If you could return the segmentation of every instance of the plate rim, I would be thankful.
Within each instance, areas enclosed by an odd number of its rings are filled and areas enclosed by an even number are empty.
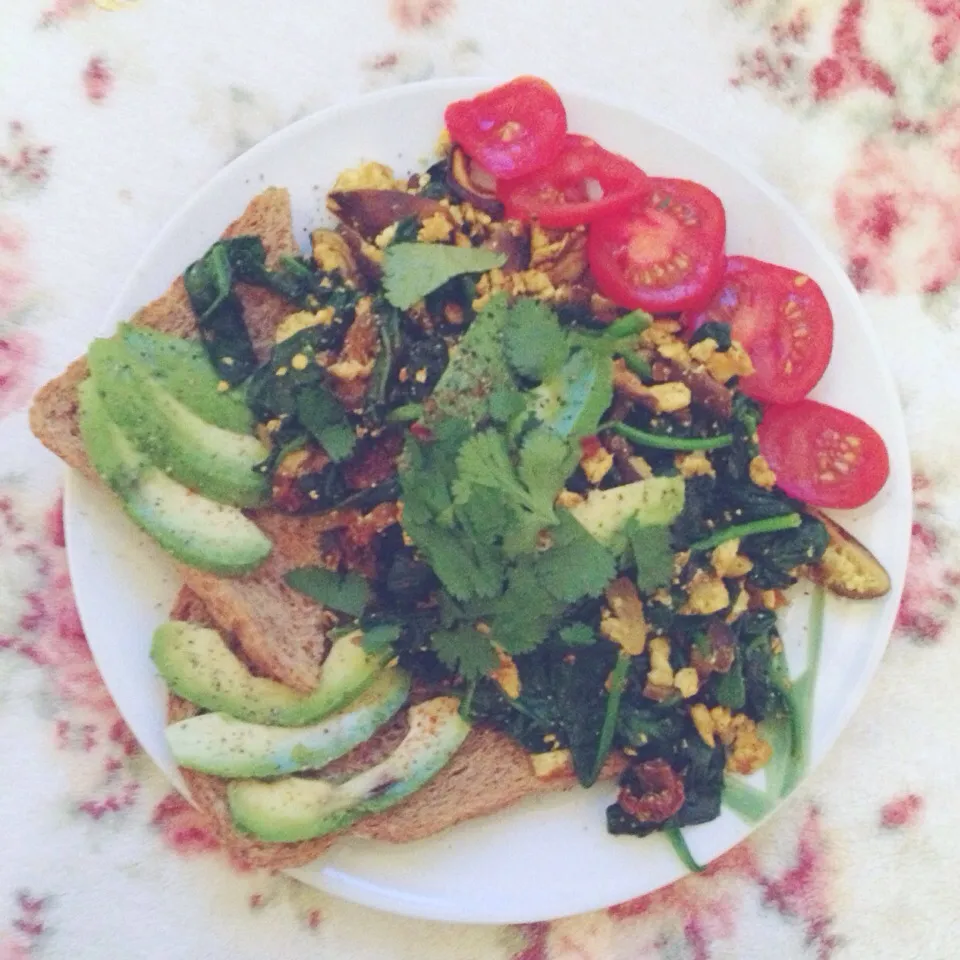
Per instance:
[[[897,611],[904,588],[914,506],[910,494],[910,457],[903,407],[893,374],[863,300],[825,241],[790,200],[713,138],[695,132],[651,109],[639,109],[621,97],[604,94],[576,85],[558,82],[557,88],[563,98],[569,96],[627,113],[679,136],[726,165],[774,203],[787,217],[817,255],[823,266],[843,288],[878,362],[870,367],[881,382],[883,391],[893,400],[894,415],[884,434],[892,461],[904,465],[904,489],[893,491],[896,496],[905,494],[906,508],[900,530],[891,529],[886,538],[897,547],[895,555],[902,570],[892,587],[888,610],[877,633],[883,638],[872,644],[859,685],[835,707],[834,731],[821,755],[813,760],[792,795],[780,800],[764,819],[748,826],[745,836],[736,843],[744,842],[798,796],[800,786],[808,781],[830,754],[873,683],[895,626]],[[248,150],[234,158],[197,186],[179,205],[145,247],[104,314],[109,319],[98,326],[94,336],[113,329],[122,306],[142,283],[149,265],[171,234],[175,234],[206,201],[207,195],[235,175],[236,170],[272,152],[314,125],[332,122],[362,106],[416,97],[421,90],[448,90],[464,95],[510,77],[497,72],[431,79],[353,95],[277,129]],[[455,914],[431,902],[417,902],[417,895],[387,899],[371,885],[328,877],[306,880],[301,880],[354,903],[411,917],[445,922],[502,924],[550,920],[570,915],[570,910],[531,918],[521,911],[514,917],[491,916],[467,909]],[[77,473],[66,467],[64,487],[65,544],[68,570],[75,562],[70,518],[77,507]],[[144,749],[144,753],[179,793],[186,790],[181,776],[171,777]],[[590,901],[575,912],[600,909],[611,904]],[[682,866],[671,880],[653,889],[661,889],[686,875]],[[84,605],[77,596],[77,609],[86,634]],[[89,643],[91,655],[99,671],[103,674],[94,643]],[[299,871],[285,870],[294,877]]]

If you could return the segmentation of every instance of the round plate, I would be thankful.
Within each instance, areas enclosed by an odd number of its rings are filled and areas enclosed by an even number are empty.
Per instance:
[[[836,342],[830,367],[813,396],[864,417],[883,435],[890,453],[891,479],[869,507],[842,515],[842,522],[874,551],[889,572],[894,587],[886,598],[865,604],[829,599],[812,737],[812,760],[820,762],[854,711],[880,659],[895,618],[906,566],[911,509],[909,464],[902,418],[892,381],[856,292],[818,239],[786,202],[755,176],[670,125],[591,96],[564,91],[571,127],[630,157],[651,174],[700,180],[722,198],[728,215],[728,250],[788,265],[816,278],[835,312]],[[604,811],[615,789],[609,784],[529,801],[495,815],[458,826],[430,839],[403,846],[346,838],[313,865],[294,872],[302,880],[352,901],[408,915],[451,921],[503,923],[544,920],[606,906],[647,893],[680,877],[684,871],[663,837],[615,838],[606,834]],[[110,311],[105,333],[159,293],[198,256],[266,185],[285,186],[291,191],[296,232],[306,245],[308,230],[325,218],[324,194],[340,170],[372,158],[393,165],[397,172],[425,168],[439,133],[446,103],[490,86],[492,81],[456,79],[393,89],[310,116],[264,141],[221,171],[180,211],[141,260]],[[183,789],[164,739],[165,690],[148,657],[151,633],[166,617],[179,584],[172,562],[128,521],[110,495],[74,474],[67,484],[65,519],[69,562],[81,616],[95,659],[117,705],[146,752]],[[683,831],[695,857],[705,864],[745,838],[752,828],[726,810],[716,821]],[[798,586],[782,626],[793,673],[803,670],[808,592]]]

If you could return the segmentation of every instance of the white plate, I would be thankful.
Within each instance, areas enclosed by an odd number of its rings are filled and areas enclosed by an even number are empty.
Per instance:
[[[830,599],[812,738],[812,760],[821,760],[853,713],[880,659],[894,621],[906,565],[911,508],[908,454],[899,403],[870,325],[853,287],[797,213],[754,175],[664,123],[591,96],[564,93],[571,127],[632,158],[651,174],[701,180],[722,198],[728,215],[728,250],[781,263],[811,274],[822,286],[836,317],[836,343],[830,368],[813,396],[862,416],[884,435],[891,457],[891,479],[868,508],[843,516],[843,522],[875,552],[889,571],[894,587],[885,599],[861,605]],[[528,802],[508,811],[463,825],[428,840],[404,846],[348,839],[295,876],[346,899],[407,915],[453,921],[506,923],[541,920],[606,906],[649,892],[680,877],[684,871],[662,837],[616,838],[606,835],[604,811],[614,788],[604,785]],[[446,103],[489,86],[490,81],[456,79],[389,90],[309,117],[267,139],[222,170],[180,211],[141,260],[110,312],[105,332],[163,291],[171,280],[206,249],[264,185],[283,185],[291,190],[297,235],[306,243],[307,232],[324,214],[324,195],[338,171],[363,159],[382,160],[401,172],[424,167],[440,129]],[[68,480],[65,515],[68,556],[81,617],[98,666],[120,710],[148,755],[182,788],[164,739],[164,690],[147,655],[152,629],[165,618],[179,584],[172,563],[122,515],[110,496],[74,474]],[[727,810],[717,821],[684,831],[693,853],[701,862],[710,861],[747,836],[752,829]],[[783,627],[794,673],[803,668],[806,597],[800,589]]]

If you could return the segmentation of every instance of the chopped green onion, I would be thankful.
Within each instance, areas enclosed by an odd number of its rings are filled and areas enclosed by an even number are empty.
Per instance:
[[[603,332],[605,338],[617,339],[641,333],[651,325],[653,319],[651,315],[641,310],[634,310],[611,323]]]
[[[597,431],[610,430],[638,445],[667,450],[687,451],[706,450],[729,446],[733,441],[733,435],[728,433],[712,437],[673,437],[663,434],[657,434],[637,429],[617,421],[612,421],[600,426]]]
[[[600,735],[596,760],[588,781],[582,786],[590,786],[597,780],[612,745],[620,708],[620,704],[632,656],[621,648],[617,662],[609,677],[609,691],[604,719]]]
[[[388,412],[385,417],[385,421],[389,423],[402,423],[413,422],[421,418],[424,412],[423,404],[417,403],[407,403],[396,408]]]
[[[652,371],[650,363],[644,357],[639,354],[630,352],[625,352],[620,355],[628,369],[642,379],[648,379],[652,377]]]
[[[674,851],[686,868],[692,872],[698,873],[703,871],[704,867],[697,862],[692,855],[680,829],[676,827],[670,827],[663,830]]]
[[[756,520],[741,524],[734,525],[716,531],[709,536],[690,544],[689,549],[693,551],[703,551],[712,548],[729,540],[740,538],[756,534],[776,532],[796,528],[801,525],[802,519],[799,513],[791,513],[784,515]]]

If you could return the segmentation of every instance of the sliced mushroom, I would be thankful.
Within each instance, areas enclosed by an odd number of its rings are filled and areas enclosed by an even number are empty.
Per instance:
[[[806,511],[824,523],[829,535],[828,545],[820,561],[806,569],[809,579],[820,584],[835,594],[849,599],[873,599],[885,595],[891,588],[890,578],[884,567],[868,549],[851,534],[819,511],[808,507]]]
[[[494,225],[488,238],[483,244],[485,248],[505,254],[507,258],[501,269],[503,273],[512,273],[526,270],[530,263],[530,236],[528,226],[517,221],[510,221]]]
[[[398,221],[413,217],[421,221],[435,214],[449,216],[448,210],[439,201],[398,190],[357,189],[346,191],[335,191],[328,194],[327,207],[346,225],[354,230],[364,239],[371,242],[385,229]]]
[[[729,389],[715,380],[705,368],[699,368],[673,360],[662,359],[650,352],[647,357],[652,361],[651,365],[653,378],[659,382],[679,381],[690,389],[692,403],[707,410],[718,417],[726,419],[732,415],[733,394]]]
[[[342,223],[337,229],[338,234],[344,239],[353,257],[359,272],[370,281],[376,282],[380,279],[382,272],[381,261],[383,252],[373,244],[364,239],[361,233]]]
[[[575,284],[583,277],[587,270],[587,235],[584,229],[566,230],[548,230],[535,226],[535,235],[530,262],[530,268],[541,271],[547,275],[555,287],[565,284]]]
[[[499,219],[503,216],[504,210],[503,204],[496,198],[496,186],[494,178],[485,170],[472,162],[458,145],[452,151],[447,173],[447,184],[451,193],[494,218]]]

